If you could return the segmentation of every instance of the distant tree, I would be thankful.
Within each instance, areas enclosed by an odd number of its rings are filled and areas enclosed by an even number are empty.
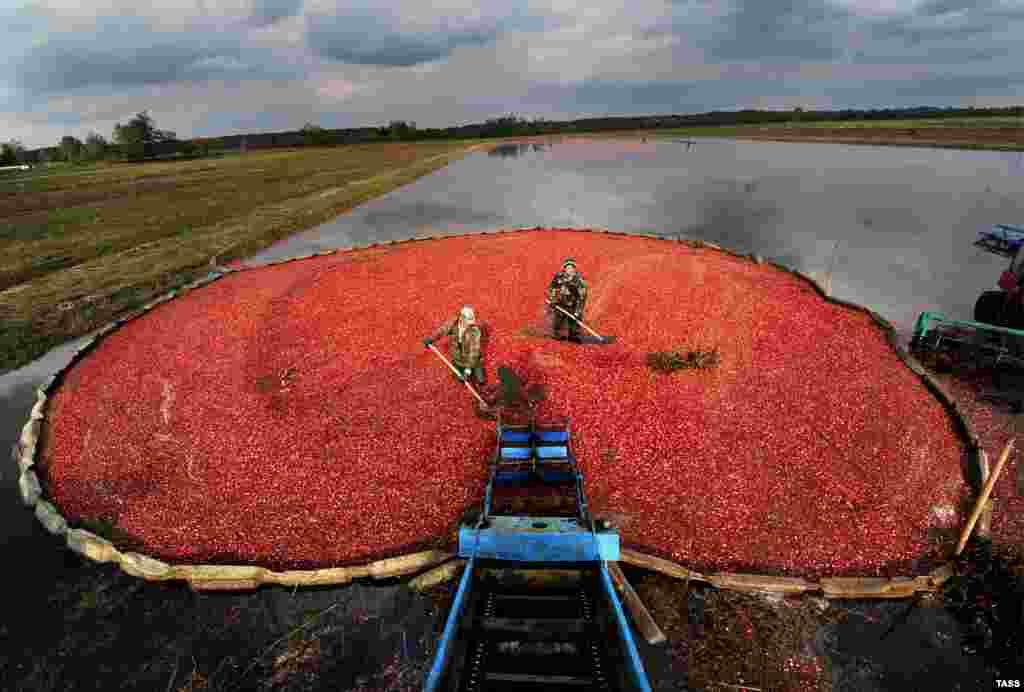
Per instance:
[[[211,153],[225,148],[225,142],[218,138],[200,139],[200,148],[203,155],[207,156]]]
[[[78,139],[72,136],[65,136],[61,138],[59,145],[60,155],[62,160],[70,162],[78,161],[82,158],[83,150],[83,143]]]
[[[305,145],[310,146],[322,146],[332,144],[332,135],[325,129],[308,121],[300,131]]]
[[[389,135],[392,139],[401,140],[410,139],[416,136],[416,127],[415,122],[402,120],[394,120],[389,123],[388,129]]]
[[[148,115],[148,111],[141,111],[125,125],[116,124],[114,129],[113,138],[122,154],[130,158],[140,158],[152,155],[155,144],[170,141],[176,141],[176,133],[157,129],[153,118]]]
[[[196,140],[185,140],[179,144],[178,150],[184,157],[195,157],[201,155],[201,150],[200,146]]]
[[[530,124],[526,119],[517,116],[514,112],[501,117],[489,119],[485,122],[479,132],[479,137],[496,137],[522,135],[530,130]]]
[[[19,140],[13,139],[0,145],[0,165],[15,165],[24,161],[25,155],[25,149]]]
[[[106,139],[96,132],[90,132],[87,136],[83,146],[83,158],[87,160],[99,160],[105,157],[109,144]]]

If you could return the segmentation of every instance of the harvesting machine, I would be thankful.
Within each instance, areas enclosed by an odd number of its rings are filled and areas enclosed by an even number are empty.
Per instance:
[[[976,364],[989,364],[1001,367],[1024,368],[1024,253],[1020,252],[1024,244],[1024,228],[996,223],[991,230],[980,231],[974,244],[991,253],[1010,258],[1010,265],[1001,275],[997,283],[999,290],[986,291],[977,299],[972,320],[955,320],[936,313],[924,312],[918,316],[913,332],[912,347],[917,353],[957,355],[959,360],[969,359]]]
[[[425,692],[445,691],[564,692],[571,690],[647,691],[651,689],[622,605],[613,585],[607,562],[619,559],[619,537],[615,529],[589,515],[581,474],[572,449],[569,423],[538,425],[531,414],[528,423],[497,424],[497,448],[492,458],[482,512],[460,525],[458,554],[466,563],[424,688]]]

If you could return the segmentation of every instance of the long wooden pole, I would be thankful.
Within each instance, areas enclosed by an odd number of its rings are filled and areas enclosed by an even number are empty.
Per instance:
[[[546,301],[548,305],[568,316],[597,338],[604,340],[604,337],[596,332],[574,315],[559,306],[552,303],[550,301]]]
[[[647,642],[652,645],[660,644],[666,641],[666,637],[649,612],[638,595],[629,583],[616,562],[608,562],[607,565],[609,574],[616,587],[623,593],[623,599],[626,606],[630,611],[637,626]]]
[[[1011,438],[1006,445],[995,467],[989,477],[962,532],[954,556],[960,555],[970,536],[994,487],[995,483],[1008,459],[1014,444],[1015,440]]]
[[[481,396],[473,387],[468,380],[463,378],[463,376],[441,353],[433,344],[429,344],[429,348],[435,352],[438,356],[452,371],[456,376],[462,380],[465,385],[483,407],[487,407],[487,404]]]

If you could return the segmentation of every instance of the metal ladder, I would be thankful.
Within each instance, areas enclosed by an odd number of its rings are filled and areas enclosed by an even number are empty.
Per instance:
[[[473,590],[460,626],[462,655],[454,657],[461,662],[453,672],[451,689],[463,692],[530,692],[537,691],[564,692],[584,690],[609,691],[621,688],[609,679],[609,659],[608,642],[613,640],[600,611],[600,587],[596,568],[579,570],[576,582],[556,588],[530,588],[524,585],[505,586],[498,579],[485,576],[486,569],[481,569],[474,577]]]

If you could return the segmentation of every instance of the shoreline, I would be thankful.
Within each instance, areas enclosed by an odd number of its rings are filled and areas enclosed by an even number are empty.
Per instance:
[[[799,143],[848,144],[858,145],[914,147],[976,151],[1024,151],[1024,128],[950,128],[930,127],[908,128],[864,127],[838,128],[795,128],[790,130],[779,127],[731,127],[697,128],[669,132],[654,130],[643,135],[661,138],[670,137],[702,137]],[[985,137],[995,135],[990,141],[978,140],[979,135]]]

